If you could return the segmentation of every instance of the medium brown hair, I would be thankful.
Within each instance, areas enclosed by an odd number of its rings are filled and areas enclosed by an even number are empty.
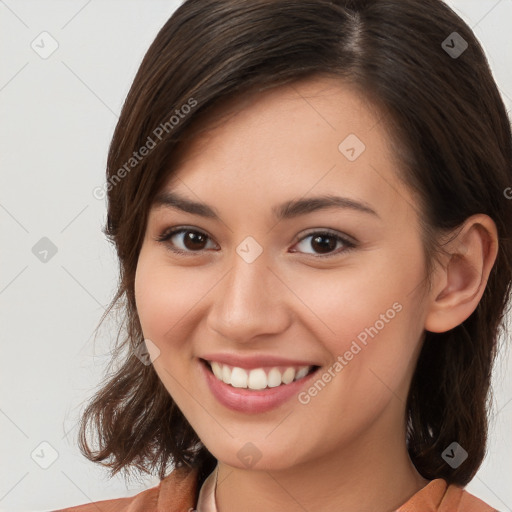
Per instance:
[[[131,467],[164,477],[170,465],[200,467],[200,482],[217,461],[202,443],[161,382],[152,365],[143,365],[132,351],[144,340],[135,304],[134,276],[153,198],[171,174],[180,147],[186,148],[187,134],[210,111],[232,98],[314,76],[329,75],[354,86],[373,104],[379,105],[401,165],[400,176],[417,197],[426,261],[426,283],[440,250],[437,235],[455,229],[474,213],[486,213],[497,223],[499,250],[480,303],[468,319],[447,333],[427,333],[407,397],[407,448],[416,469],[427,479],[444,478],[449,483],[467,485],[479,468],[486,450],[491,373],[511,287],[512,262],[512,205],[503,192],[512,185],[512,139],[510,121],[481,46],[466,23],[439,0],[190,0],[183,3],[163,26],[145,56],[126,99],[109,150],[107,166],[108,215],[105,232],[115,246],[120,262],[119,288],[106,314],[116,307],[125,314],[125,330],[118,337],[113,356],[120,368],[108,375],[82,415],[79,437],[80,447],[85,456],[110,468],[113,474]],[[468,458],[454,470],[440,455],[455,440],[468,452]],[[455,59],[441,45],[454,31],[468,43],[467,49]],[[156,145],[134,165],[130,158],[151,139]],[[96,451],[89,448],[89,426],[98,435]]]

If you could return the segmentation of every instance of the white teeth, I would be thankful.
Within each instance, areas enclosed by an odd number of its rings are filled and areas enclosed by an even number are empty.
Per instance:
[[[281,379],[281,374],[277,368],[273,368],[269,371],[268,378],[268,387],[276,387],[280,385],[281,385],[282,380]]]
[[[219,380],[223,380],[222,378],[223,372],[221,366],[218,362],[211,362],[210,365],[211,363],[212,370],[214,374]]]
[[[248,388],[257,390],[267,388],[267,377],[263,369],[254,369],[250,371],[248,381]]]
[[[234,367],[231,374],[231,380],[230,384],[234,387],[243,388],[247,388],[247,384],[248,378],[247,372],[241,368],[237,367]]]
[[[220,365],[222,366],[222,381],[226,383],[226,384],[230,384],[231,382],[231,370],[228,366],[224,365]]]
[[[282,384],[286,385],[294,381],[305,377],[313,366],[304,366],[297,369],[293,367],[289,367],[281,374],[278,368],[271,368],[267,375],[263,368],[258,368],[248,371],[239,367],[232,367],[216,362],[209,362],[216,378],[237,388],[247,388],[255,390],[276,387]]]
[[[282,381],[284,384],[288,384],[294,380],[295,374],[296,372],[294,368],[290,367],[285,370],[285,371],[282,375]]]
[[[295,376],[295,380],[297,380],[306,376],[308,372],[310,367],[303,367],[297,371]]]

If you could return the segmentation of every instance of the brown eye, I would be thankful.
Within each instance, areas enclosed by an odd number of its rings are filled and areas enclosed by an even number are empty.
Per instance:
[[[335,233],[323,231],[320,232],[316,231],[302,238],[296,245],[301,250],[293,250],[290,252],[302,252],[306,254],[311,254],[319,258],[333,256],[350,251],[356,247],[355,243]],[[178,254],[190,255],[194,253],[200,253],[206,249],[217,248],[208,235],[200,231],[194,229],[181,227],[168,230],[157,237],[157,241],[164,243],[172,251]],[[208,242],[212,242],[213,246],[208,247]]]
[[[299,251],[295,250],[291,252],[303,252],[307,254],[317,255],[319,257],[323,256],[328,257],[347,252],[355,248],[356,244],[341,236],[335,233],[329,232],[314,232],[302,238],[295,246],[299,247]],[[335,251],[341,247],[345,246],[346,248]],[[312,249],[312,251],[308,251],[308,249]]]
[[[158,241],[166,243],[171,250],[177,253],[187,253],[200,252],[207,249],[207,243],[211,238],[207,235],[199,231],[185,228],[179,228],[165,232],[157,238]]]
[[[336,249],[337,242],[338,242],[336,238],[332,236],[328,235],[318,235],[311,240],[311,246],[316,250],[321,253],[327,253],[332,251]]]
[[[183,243],[186,248],[192,250],[200,250],[204,249],[207,237],[204,234],[192,231],[184,231]]]

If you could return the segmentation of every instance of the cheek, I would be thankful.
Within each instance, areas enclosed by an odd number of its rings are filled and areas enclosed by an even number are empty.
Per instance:
[[[135,295],[137,311],[145,338],[149,338],[157,344],[162,352],[172,350],[186,344],[188,336],[186,330],[197,323],[192,320],[200,313],[201,302],[215,283],[215,276],[211,276],[207,270],[196,267],[174,267],[153,249],[147,249],[143,248],[140,254],[135,277]]]
[[[299,307],[303,312],[301,316],[317,334],[322,339],[335,340],[329,342],[332,354],[339,353],[349,348],[343,341],[358,339],[364,344],[365,340],[392,330],[392,325],[401,323],[404,316],[402,312],[414,307],[415,296],[411,292],[414,288],[414,283],[419,283],[422,275],[420,266],[406,268],[392,257],[382,254],[374,257],[370,263],[343,267],[336,271],[319,272],[314,275],[298,272],[293,276],[288,276],[288,281],[293,283],[293,292],[303,304]]]
[[[192,287],[183,287],[179,280],[180,276],[167,266],[153,257],[150,250],[145,250],[143,246],[139,257],[135,279],[135,295],[137,311],[145,338],[148,338],[158,344],[160,349],[163,350],[162,341],[165,334],[187,312],[185,306],[187,302],[185,295]]]
[[[191,286],[192,273],[174,268],[159,255],[143,246],[138,261],[135,278],[135,296],[137,310],[144,338],[152,341],[159,348],[159,355],[153,362],[154,369],[162,382],[182,411],[188,411],[190,407],[189,395],[183,391],[183,384],[186,380],[188,366],[184,363],[191,359],[193,350],[191,345],[190,318],[194,311],[194,307],[205,293],[199,285],[201,281],[196,278]]]
[[[333,380],[343,387],[350,385],[351,392],[358,397],[356,402],[382,393],[389,394],[389,389],[399,389],[408,378],[422,330],[421,304],[413,290],[421,283],[423,267],[419,245],[402,250],[408,255],[406,260],[398,256],[401,251],[375,254],[371,262],[340,268],[338,272],[319,273],[313,278],[309,275],[297,273],[293,278],[294,292],[307,307],[301,306],[301,320],[331,355],[333,363],[339,363],[332,371],[336,376]]]

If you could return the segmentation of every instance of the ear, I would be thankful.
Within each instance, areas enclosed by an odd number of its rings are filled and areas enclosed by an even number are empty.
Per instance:
[[[496,259],[498,248],[498,238],[496,225],[489,216],[482,214],[477,214],[468,218],[464,223],[457,236],[446,247],[448,254],[443,261],[447,264],[436,268],[433,278],[433,283],[429,298],[428,312],[425,318],[425,330],[433,332],[445,332],[459,325],[471,315],[476,308],[484,292],[490,272]]]

